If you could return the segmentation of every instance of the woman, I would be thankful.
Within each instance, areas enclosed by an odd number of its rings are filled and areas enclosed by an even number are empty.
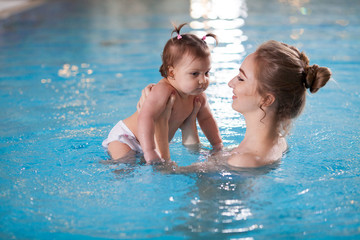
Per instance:
[[[289,131],[292,120],[300,115],[305,105],[306,92],[308,88],[311,93],[315,93],[328,82],[331,76],[330,69],[316,65],[310,66],[308,57],[302,52],[292,46],[272,40],[264,43],[253,53],[246,57],[239,70],[239,74],[230,81],[228,85],[233,89],[233,98],[232,108],[244,116],[246,124],[246,132],[243,141],[231,152],[226,160],[228,165],[236,167],[258,167],[268,165],[280,160],[283,154],[287,149],[286,136]],[[196,106],[192,114],[182,127],[183,133],[183,138],[189,140],[183,144],[198,143],[195,120],[199,105],[195,102]],[[166,127],[173,102],[171,98],[162,118],[157,125],[156,138],[160,141],[167,136]],[[168,143],[162,142],[163,158],[169,158]]]

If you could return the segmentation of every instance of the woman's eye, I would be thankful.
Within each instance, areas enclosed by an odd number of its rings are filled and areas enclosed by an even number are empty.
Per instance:
[[[239,81],[243,81],[245,80],[240,77],[238,75],[237,77]]]
[[[205,73],[205,76],[209,76],[209,71]]]
[[[197,72],[191,74],[194,76],[198,76],[200,74]]]

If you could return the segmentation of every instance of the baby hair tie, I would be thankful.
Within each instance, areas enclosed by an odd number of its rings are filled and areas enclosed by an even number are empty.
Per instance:
[[[202,39],[204,42],[207,36],[205,34],[202,38]]]
[[[177,39],[182,39],[182,37],[179,33],[177,36]]]

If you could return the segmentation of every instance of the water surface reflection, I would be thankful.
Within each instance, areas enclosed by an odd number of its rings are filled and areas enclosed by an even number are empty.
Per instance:
[[[245,0],[228,0],[224,1],[218,0],[191,0],[190,5],[190,15],[192,19],[190,26],[194,34],[201,36],[207,32],[211,32],[217,35],[219,39],[219,45],[212,49],[212,70],[211,83],[206,92],[209,98],[214,115],[217,120],[221,133],[230,136],[238,136],[243,134],[245,129],[245,123],[243,118],[231,108],[231,101],[232,91],[227,84],[237,73],[241,63],[247,53],[244,43],[248,39],[241,28],[245,25],[245,20],[247,16],[247,6]],[[235,144],[235,141],[224,140],[227,146]]]

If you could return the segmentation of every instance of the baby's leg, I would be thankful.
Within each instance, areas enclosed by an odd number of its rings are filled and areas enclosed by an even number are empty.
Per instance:
[[[120,141],[114,141],[108,144],[108,152],[113,160],[119,159],[129,155],[130,154],[134,154],[135,156],[135,151],[132,150],[127,144],[119,142]]]

